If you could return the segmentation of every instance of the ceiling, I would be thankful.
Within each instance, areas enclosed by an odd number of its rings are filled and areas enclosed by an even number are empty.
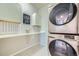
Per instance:
[[[39,9],[49,4],[47,3],[31,3],[31,5],[38,9]]]

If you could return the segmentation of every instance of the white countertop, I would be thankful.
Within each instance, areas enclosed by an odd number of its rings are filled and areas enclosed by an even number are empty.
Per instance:
[[[40,31],[42,32],[37,32],[27,33],[23,33],[13,34],[1,35],[0,34],[0,39],[5,38],[7,38],[19,36],[29,35],[33,35],[38,34],[45,33],[45,31]]]

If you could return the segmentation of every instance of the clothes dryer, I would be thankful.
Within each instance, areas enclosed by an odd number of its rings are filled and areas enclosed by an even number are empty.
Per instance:
[[[77,13],[78,9],[78,4],[72,3],[61,3],[57,4],[53,3],[54,4],[49,4],[49,9],[48,7],[49,15],[48,28],[49,33],[78,33],[78,21],[77,17],[78,11]]]

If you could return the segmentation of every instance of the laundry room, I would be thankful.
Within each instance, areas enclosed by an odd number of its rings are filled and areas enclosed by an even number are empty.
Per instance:
[[[79,59],[79,0],[0,0],[0,59]]]
[[[34,4],[36,3],[0,3],[0,56],[35,56],[33,55],[38,56],[43,56],[48,55],[48,51],[47,48],[48,50],[47,44],[48,38],[47,34],[48,36],[48,27],[47,29],[48,23],[48,4],[38,3]]]
[[[79,3],[0,3],[0,56],[79,56],[79,19],[78,14],[79,16]]]

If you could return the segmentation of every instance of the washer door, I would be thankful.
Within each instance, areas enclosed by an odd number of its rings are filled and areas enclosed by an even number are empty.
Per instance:
[[[68,23],[75,17],[77,10],[77,8],[75,4],[73,3],[61,3],[57,5],[52,9],[51,13],[50,11],[49,19],[51,23],[58,26],[67,24]]]
[[[62,40],[58,40],[60,39],[56,40],[58,39],[54,40],[49,44],[49,51],[52,56],[77,56],[77,54],[74,48],[68,43]]]

